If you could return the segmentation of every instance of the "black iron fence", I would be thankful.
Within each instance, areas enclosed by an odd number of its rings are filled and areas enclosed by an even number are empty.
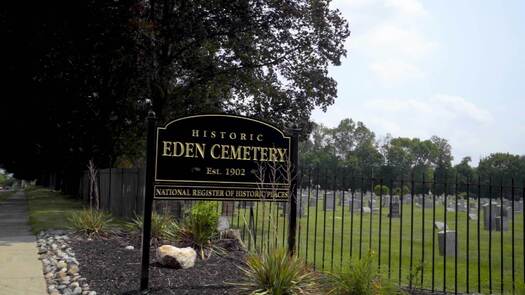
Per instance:
[[[357,176],[345,169],[320,170],[314,168],[300,170],[297,206],[297,253],[318,271],[338,271],[347,268],[351,260],[371,256],[381,271],[394,282],[410,288],[427,289],[434,291],[477,293],[505,293],[522,292],[525,279],[525,215],[523,211],[523,200],[525,196],[524,181],[483,179],[461,179],[448,177],[444,180],[419,177],[391,180]],[[284,203],[243,201],[239,202],[217,202],[217,209],[221,214],[220,226],[238,229],[248,248],[263,250],[286,245],[288,204]],[[130,217],[142,213],[144,178],[143,169],[106,169],[99,172],[99,186],[102,209],[110,211],[117,216]],[[171,201],[167,203],[157,202],[156,210],[165,210],[179,214],[194,203],[190,201]],[[81,193],[87,203],[89,182],[86,173],[81,184]]]

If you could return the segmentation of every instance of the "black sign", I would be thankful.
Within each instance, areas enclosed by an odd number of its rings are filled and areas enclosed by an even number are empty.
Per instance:
[[[163,199],[258,200],[288,201],[288,197],[291,179],[290,164],[290,152],[291,138],[274,126],[267,123],[246,117],[217,114],[207,114],[181,118],[170,122],[163,127],[157,128],[154,186],[154,199]]]

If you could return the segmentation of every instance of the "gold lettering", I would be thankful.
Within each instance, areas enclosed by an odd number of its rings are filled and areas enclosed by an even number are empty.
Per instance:
[[[229,151],[228,148],[230,146],[226,145],[222,145],[221,150],[221,159],[230,159],[228,152]]]
[[[287,149],[278,148],[277,150],[279,154],[280,158],[279,162],[286,162],[286,157]]]
[[[266,147],[261,147],[260,150],[260,161],[268,161],[267,155],[268,151],[268,148]]]
[[[183,155],[184,153],[184,147],[183,143],[179,142],[173,142],[173,151],[172,156],[175,157],[179,157]],[[177,153],[178,148],[177,147],[179,146],[180,153]]]
[[[221,136],[221,139],[224,139],[224,135],[227,133],[223,131],[220,132]]]
[[[170,148],[172,143],[168,141],[163,141],[163,152],[162,156],[171,156],[170,152],[171,152]]]
[[[220,148],[220,145],[218,144],[214,144],[211,148],[210,153],[212,158],[215,159],[220,159],[220,156],[215,154],[215,152],[214,154],[215,148]]]
[[[195,144],[194,143],[190,143],[186,142],[185,144],[186,148],[186,152],[185,157],[194,157],[194,148]]]
[[[196,145],[197,150],[197,154],[199,154],[200,158],[204,159],[205,156],[204,153],[205,148],[206,144],[202,143],[203,144],[199,143],[194,144]],[[198,155],[194,156],[197,157],[197,156]]]
[[[241,159],[241,150],[242,146],[238,146],[236,147],[232,145],[230,146],[231,150],[231,158],[234,159]]]
[[[241,133],[240,136],[240,140],[241,140],[245,141],[246,139],[246,134],[245,133]]]
[[[211,131],[211,137],[212,139],[216,138],[216,131]]]
[[[232,140],[235,140],[237,136],[235,132],[230,132],[229,134],[229,138]]]
[[[243,146],[243,155],[242,160],[251,160],[250,155],[250,150],[251,148],[255,149],[255,147]]]
[[[192,137],[199,137],[199,130],[195,129],[193,129],[192,132]]]
[[[263,135],[262,134],[258,134],[257,136],[257,140],[261,142],[262,140],[263,142]]]
[[[277,155],[278,153],[276,148],[269,148],[269,161],[272,162],[278,161],[277,160]]]
[[[258,160],[258,156],[257,153],[259,149],[260,151],[260,147],[253,147],[253,160],[256,161]]]

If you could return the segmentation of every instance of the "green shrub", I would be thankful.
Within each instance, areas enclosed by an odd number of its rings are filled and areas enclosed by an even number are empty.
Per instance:
[[[244,279],[240,282],[235,284],[242,291],[251,294],[271,294],[279,295],[308,294],[319,294],[315,273],[310,271],[304,262],[299,258],[295,256],[289,256],[285,250],[281,248],[266,252],[249,255],[246,260],[246,267],[242,269],[244,273]]]
[[[396,195],[401,195],[401,193],[401,191],[404,196],[405,195],[410,193],[410,189],[407,185],[403,186],[403,188],[402,192],[400,186],[393,189],[393,194]]]
[[[77,213],[73,214],[68,218],[71,228],[78,232],[86,234],[90,236],[96,236],[105,235],[111,232],[111,225],[112,219],[110,214],[105,212],[91,209],[84,209]]]
[[[201,259],[206,257],[205,252],[212,249],[212,240],[218,236],[217,228],[219,215],[218,215],[215,203],[201,201],[196,203],[193,207],[186,212],[183,225],[179,231],[179,238],[182,243],[192,246],[200,252]]]
[[[402,294],[402,291],[381,275],[377,268],[377,263],[375,263],[371,254],[361,259],[352,261],[347,269],[337,273],[327,273],[322,283],[327,294],[340,295],[379,295]]]
[[[153,212],[151,219],[151,237],[156,240],[175,240],[178,230],[178,225],[173,217],[165,214],[160,214]],[[126,224],[126,228],[131,231],[142,231],[143,227],[143,216],[136,216],[132,221]]]
[[[384,185],[378,185],[374,186],[374,191],[375,195],[379,196],[380,195],[384,195],[382,196],[388,195],[390,191],[388,187]]]

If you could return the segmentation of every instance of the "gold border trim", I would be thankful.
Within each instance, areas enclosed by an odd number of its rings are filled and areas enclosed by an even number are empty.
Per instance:
[[[158,146],[159,130],[166,130],[169,125],[176,122],[188,119],[203,117],[228,117],[247,120],[265,125],[275,130],[280,133],[283,138],[288,141],[288,158],[290,162],[291,156],[291,136],[287,136],[284,132],[275,126],[266,122],[259,120],[243,116],[236,115],[220,114],[200,114],[198,115],[193,115],[175,119],[169,122],[162,127],[157,127],[156,130],[155,155],[155,169],[154,182],[186,182],[209,183],[241,184],[264,185],[275,185],[290,186],[291,184],[290,182],[284,183],[271,183],[249,182],[239,182],[217,181],[188,180],[174,180],[158,179],[157,176]]]

